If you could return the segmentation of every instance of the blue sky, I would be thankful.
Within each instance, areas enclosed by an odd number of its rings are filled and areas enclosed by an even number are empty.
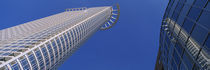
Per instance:
[[[0,24],[0,29],[2,29],[10,27],[27,22],[52,15],[58,13],[63,12],[67,8],[83,7],[106,6],[114,4],[119,2],[121,9],[121,13],[119,21],[114,27],[108,30],[104,31],[100,31],[100,30],[87,40],[83,46],[79,49],[67,60],[57,69],[62,70],[153,70],[154,68],[159,45],[159,31],[162,18],[163,15],[168,2],[168,0],[5,0],[0,2],[0,19],[1,23]]]

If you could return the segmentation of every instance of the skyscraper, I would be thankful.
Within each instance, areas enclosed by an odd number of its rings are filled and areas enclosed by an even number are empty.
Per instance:
[[[156,65],[155,69],[158,70],[209,70],[210,68],[210,1],[208,0],[170,0],[166,9],[165,13],[163,17],[162,23],[160,31],[159,50],[157,58]]]
[[[63,63],[65,59],[66,59],[89,37],[98,30],[105,30],[111,28],[117,21],[119,17],[119,6],[118,4],[115,6],[94,7],[92,8],[78,8],[66,9],[66,11],[61,13],[50,16],[44,18],[29,22],[9,28],[1,30],[0,33],[0,70],[41,70],[56,69],[59,65]]]

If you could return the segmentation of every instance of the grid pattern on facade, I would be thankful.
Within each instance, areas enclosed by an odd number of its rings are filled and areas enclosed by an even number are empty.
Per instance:
[[[10,40],[5,43],[1,43],[0,52],[0,67],[1,69],[10,70],[40,70],[54,69],[73,53],[85,40],[95,32],[108,20],[112,13],[111,14],[112,10],[111,7],[97,7],[93,8],[89,8],[84,10],[76,11],[68,11],[55,15],[39,20],[34,21],[7,29],[1,31],[1,40]],[[17,34],[15,38],[17,39],[11,39],[13,36],[4,37],[6,36],[4,35],[11,34],[7,32],[12,32],[16,27],[18,30],[18,27],[29,28],[28,25],[31,26],[36,25],[38,26],[33,28],[39,29],[37,31],[33,32],[29,32],[30,30],[26,29],[25,31],[33,34],[24,35],[22,38],[22,34]],[[37,21],[42,21],[43,22],[39,22]],[[72,16],[67,16],[70,15]],[[56,19],[51,19],[54,18]],[[29,25],[32,24],[34,25]],[[45,27],[48,26],[50,27]]]
[[[160,50],[160,56],[158,61],[162,63],[164,69],[175,70],[179,69],[182,70],[195,70],[202,69],[207,70],[205,69],[210,69],[209,65],[210,45],[210,23],[209,25],[210,19],[209,21],[210,15],[210,1],[208,0],[170,0],[166,9],[165,14],[163,17],[163,21],[161,26],[160,39],[160,47],[159,52]]]

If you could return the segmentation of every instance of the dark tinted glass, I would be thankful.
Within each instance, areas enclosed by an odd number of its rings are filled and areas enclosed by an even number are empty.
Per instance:
[[[165,20],[168,16],[168,11],[171,9],[167,8],[165,12],[164,18]]]
[[[210,0],[205,8],[208,10],[210,10]]]
[[[174,8],[173,4],[174,6],[175,4],[174,5],[175,0],[171,0],[169,3],[168,8],[166,11],[167,15],[167,17],[171,17],[173,11],[172,11]],[[177,2],[177,1],[176,0],[176,2]]]
[[[203,44],[202,43],[207,35],[208,33],[208,31],[202,27],[201,27],[198,25],[196,25],[191,35],[193,39],[195,39],[199,44]]]
[[[165,47],[164,45],[165,51],[168,51],[168,46],[165,42]]]
[[[201,11],[201,9],[193,7],[190,9],[189,15],[188,13],[188,18],[189,16],[192,20],[196,20],[198,17]]]
[[[184,5],[185,0],[180,0],[180,1],[176,8],[176,11],[179,13]]]
[[[181,11],[178,19],[177,22],[179,25],[182,25],[184,20],[186,16],[188,11],[189,11],[190,7],[189,5],[183,5],[185,6],[181,9],[183,10]]]
[[[186,19],[183,25],[183,27],[189,34],[192,28],[194,23],[188,19]]]
[[[183,60],[185,63],[188,69],[191,70],[192,69],[193,61],[189,55],[185,52],[183,56]]]
[[[172,61],[172,70],[177,70],[177,66],[174,61],[173,59]]]
[[[202,8],[204,7],[207,1],[208,0],[196,0],[194,5],[199,7]]]
[[[187,0],[186,3],[186,4],[190,4],[190,5],[195,1],[193,0]]]
[[[173,16],[172,17],[173,20],[176,21],[179,15],[177,12],[174,12]]]
[[[180,70],[187,70],[184,64],[183,65],[183,61],[180,65]]]
[[[207,28],[210,29],[210,22],[209,24],[210,20],[210,12],[207,11],[203,11],[198,21],[199,23],[203,25]]]
[[[181,55],[183,50],[182,46],[178,43],[176,44],[176,48],[179,54]]]
[[[180,56],[178,55],[176,51],[174,51],[174,59],[177,65],[178,63],[179,65],[180,60]]]

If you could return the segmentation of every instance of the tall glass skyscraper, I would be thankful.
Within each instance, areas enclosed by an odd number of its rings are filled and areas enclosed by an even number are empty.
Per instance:
[[[158,70],[210,70],[210,1],[208,0],[170,0],[166,9],[165,13],[163,17],[162,23],[160,31],[159,50],[157,58],[156,65],[155,69]]]
[[[47,70],[56,69],[59,65],[63,63],[65,59],[66,59],[88,38],[94,33],[98,30],[105,30],[111,28],[117,21],[119,17],[119,5],[115,6],[117,7],[107,6],[103,7],[83,8],[78,8],[66,9],[66,11],[61,13],[50,16],[40,19],[19,25],[10,28],[4,29],[0,31],[0,70]]]

